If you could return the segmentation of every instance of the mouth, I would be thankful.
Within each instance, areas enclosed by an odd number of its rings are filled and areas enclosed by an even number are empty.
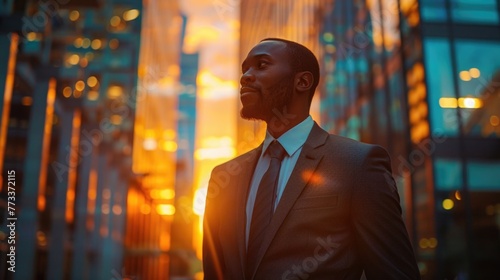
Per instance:
[[[246,87],[241,87],[240,92],[240,96],[243,96],[249,93],[256,92],[257,92],[257,89],[250,87],[248,87],[244,86]]]

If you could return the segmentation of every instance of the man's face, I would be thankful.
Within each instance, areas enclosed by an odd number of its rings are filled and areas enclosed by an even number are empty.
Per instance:
[[[293,82],[294,76],[288,60],[290,59],[286,51],[286,44],[279,41],[263,41],[257,45],[251,50],[242,64],[242,75],[240,81],[241,86],[240,97],[243,107],[241,111],[241,116],[246,119],[258,119],[266,121],[272,120],[273,112],[277,111],[281,113],[290,101],[293,91]]]

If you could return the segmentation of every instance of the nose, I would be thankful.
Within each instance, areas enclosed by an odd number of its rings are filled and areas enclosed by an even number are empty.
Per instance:
[[[252,72],[251,69],[248,69],[247,71],[243,73],[240,79],[240,83],[243,87],[244,86],[255,81],[255,77]]]

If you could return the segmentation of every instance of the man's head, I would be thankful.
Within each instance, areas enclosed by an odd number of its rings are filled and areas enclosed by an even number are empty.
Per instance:
[[[308,113],[312,98],[319,81],[319,66],[316,58],[310,50],[300,44],[287,40],[275,38],[268,38],[263,40],[250,51],[242,64],[241,91],[241,99],[243,106],[241,113],[242,117],[249,119],[261,119],[269,123],[273,116],[289,112],[297,113],[301,116]]]
[[[277,41],[285,43],[286,45],[285,51],[287,52],[291,69],[296,74],[303,71],[309,71],[313,76],[313,83],[310,90],[311,92],[310,97],[311,101],[314,94],[316,88],[319,83],[320,74],[320,70],[318,61],[315,55],[306,47],[298,43],[291,41],[283,39],[277,38],[268,38],[261,40],[261,42],[270,41]]]

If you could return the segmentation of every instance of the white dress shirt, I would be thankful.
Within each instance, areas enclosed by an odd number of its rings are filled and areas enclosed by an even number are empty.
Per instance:
[[[314,124],[312,117],[308,116],[307,118],[283,134],[278,139],[274,139],[267,131],[263,146],[262,151],[253,175],[247,200],[246,209],[246,243],[248,246],[248,240],[254,205],[259,185],[263,176],[269,167],[270,163],[270,156],[265,152],[272,141],[276,140],[282,145],[286,152],[285,156],[281,163],[281,167],[278,182],[276,200],[274,203],[274,208],[275,210],[284,191],[285,187],[299,157],[302,147],[310,133]]]

